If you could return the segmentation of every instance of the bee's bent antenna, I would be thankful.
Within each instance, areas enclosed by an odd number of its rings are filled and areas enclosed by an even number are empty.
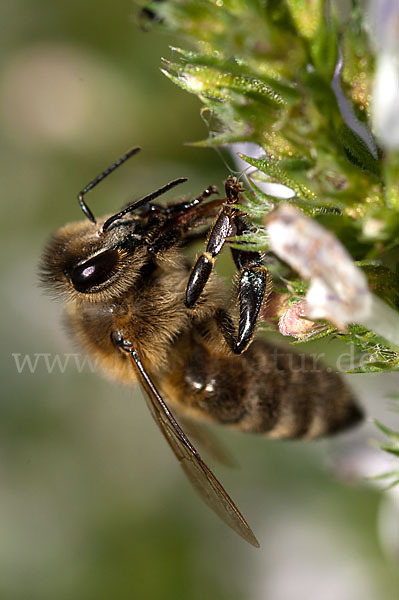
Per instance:
[[[109,228],[112,223],[122,217],[126,214],[134,210],[156,198],[165,193],[172,188],[182,183],[186,182],[189,178],[183,177],[174,180],[165,185],[154,192],[136,201],[117,213],[106,220],[101,229],[102,232]]]
[[[78,200],[80,207],[85,215],[92,223],[96,223],[96,220],[92,212],[87,205],[84,200],[84,195],[92,189],[101,181],[121,165],[128,159],[135,154],[140,151],[141,147],[135,147],[131,149],[101,173],[86,186],[78,195]]]

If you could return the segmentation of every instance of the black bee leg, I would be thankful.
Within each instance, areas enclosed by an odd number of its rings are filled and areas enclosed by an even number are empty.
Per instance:
[[[233,259],[240,273],[238,285],[239,309],[239,315],[238,332],[236,333],[231,317],[223,310],[218,311],[216,318],[219,327],[230,349],[236,354],[244,352],[252,340],[262,305],[269,295],[272,283],[270,274],[262,262],[262,256],[260,252],[248,251],[231,248]],[[244,220],[240,214],[234,217],[236,234],[241,235],[250,231],[254,228]]]
[[[231,221],[231,217],[228,213],[227,207],[224,206],[211,229],[205,252],[200,255],[195,264],[190,275],[186,290],[186,296],[185,303],[188,308],[192,308],[199,298],[213,270],[215,257],[221,250],[225,242],[226,238],[232,235],[233,229]]]
[[[153,219],[156,218],[156,219],[174,216],[178,217],[180,213],[184,214],[200,204],[212,195],[218,193],[216,186],[211,185],[206,188],[199,196],[191,200],[187,200],[182,202],[169,205],[164,205],[153,203],[147,205],[145,213],[142,214],[145,216],[149,216]]]
[[[209,186],[197,197],[192,200],[185,201],[177,204],[173,204],[169,206],[151,205],[152,214],[151,218],[154,224],[156,219],[159,223],[163,223],[159,228],[156,238],[147,246],[147,251],[154,255],[161,251],[166,250],[183,238],[184,239],[186,231],[190,230],[192,227],[201,224],[201,210],[204,215],[203,219],[206,223],[208,209],[214,209],[213,202],[206,204],[198,209],[199,205],[213,194],[217,194],[219,190],[214,186]]]
[[[211,185],[204,190],[200,195],[192,200],[170,205],[170,206],[163,207],[164,213],[168,215],[186,211],[193,208],[214,194],[218,194],[218,190],[216,186]]]
[[[200,255],[193,268],[187,286],[185,303],[188,308],[192,308],[199,298],[213,270],[215,258],[222,249],[227,238],[235,233],[235,217],[238,213],[234,205],[238,200],[241,187],[234,178],[230,177],[226,182],[225,186],[227,203],[221,209],[209,233],[205,252]]]
[[[220,309],[216,314],[216,319],[219,327],[231,351],[236,354],[240,354],[245,351],[248,346],[251,342],[255,331],[257,322],[264,299],[269,295],[271,278],[266,268],[258,262],[250,261],[241,270],[238,287],[239,305],[239,315],[238,332],[236,332],[232,319],[224,309]],[[242,253],[252,255],[253,253]]]

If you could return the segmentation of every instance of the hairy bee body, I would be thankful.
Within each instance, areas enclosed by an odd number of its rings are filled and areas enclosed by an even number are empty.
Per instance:
[[[214,422],[247,432],[264,433],[270,438],[312,438],[341,430],[357,421],[361,417],[351,393],[339,375],[328,370],[309,356],[299,355],[257,339],[243,354],[235,355],[230,351],[214,320],[215,314],[225,304],[228,294],[220,277],[212,274],[203,297],[194,309],[188,309],[184,303],[185,290],[190,270],[179,252],[174,248],[160,254],[150,265],[140,266],[140,272],[132,287],[116,298],[82,303],[80,297],[73,296],[67,304],[67,319],[71,331],[99,366],[112,378],[120,382],[133,382],[137,380],[126,355],[116,352],[111,339],[112,330],[122,330],[138,349],[148,370],[155,379],[166,400],[183,415],[206,422]]]
[[[228,494],[201,457],[179,424],[179,419],[204,444],[204,437],[192,421],[215,422],[238,430],[263,434],[271,438],[312,438],[342,430],[358,421],[362,416],[351,393],[339,375],[316,363],[312,358],[281,349],[255,338],[256,328],[270,297],[271,279],[260,253],[245,249],[232,249],[232,257],[239,272],[235,292],[230,296],[222,279],[213,272],[214,260],[229,237],[247,232],[251,227],[239,209],[241,186],[232,176],[225,183],[226,197],[207,201],[217,190],[212,185],[196,198],[165,206],[149,202],[186,179],[180,178],[112,215],[96,221],[83,196],[139,149],[133,148],[86,186],[78,196],[79,204],[88,221],[66,225],[55,234],[46,247],[41,264],[42,280],[46,287],[64,300],[69,328],[81,346],[110,378],[127,383],[138,381],[144,391],[151,413],[190,481],[208,505],[235,531],[255,547],[259,545],[250,527]],[[192,231],[200,226],[209,228],[206,248],[191,269],[181,248],[197,237]]]
[[[160,386],[167,398],[172,398],[178,409],[193,418],[214,422],[247,432],[264,434],[272,439],[295,438],[309,439],[341,431],[357,422],[362,417],[351,392],[339,376],[314,363],[312,357],[294,354],[270,345],[262,340],[255,340],[243,356],[215,357],[205,345],[193,344],[183,352],[179,367],[171,370],[160,381]]]

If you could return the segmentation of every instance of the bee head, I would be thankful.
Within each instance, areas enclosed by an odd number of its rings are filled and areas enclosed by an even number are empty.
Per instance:
[[[134,147],[96,177],[78,195],[79,206],[89,221],[69,224],[58,230],[48,243],[43,254],[40,266],[41,280],[45,288],[57,295],[65,295],[71,299],[95,302],[112,301],[123,295],[136,280],[142,268],[150,262],[143,240],[143,233],[140,227],[140,217],[132,216],[133,212],[174,187],[186,181],[188,178],[179,178],[172,181],[148,195],[130,204],[120,211],[110,216],[97,220],[85,201],[85,195],[131,157],[139,151],[140,147]]]
[[[121,219],[118,223],[102,232],[100,227],[108,220],[105,218],[96,224],[86,221],[68,224],[57,231],[49,241],[44,251],[40,265],[41,280],[45,288],[56,295],[93,302],[116,299],[125,293],[134,283],[140,273],[140,269],[148,262],[148,254],[141,233],[138,233],[137,221],[131,218]]]

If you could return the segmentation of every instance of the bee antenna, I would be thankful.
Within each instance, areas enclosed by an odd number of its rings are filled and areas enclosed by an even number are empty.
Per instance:
[[[122,217],[126,214],[131,212],[165,193],[174,187],[188,181],[189,178],[183,177],[174,180],[168,183],[154,192],[136,201],[117,213],[106,220],[101,229],[102,232],[109,228],[112,223]]]
[[[79,205],[81,209],[85,215],[92,223],[96,223],[96,219],[84,200],[84,196],[106,177],[115,170],[127,160],[132,156],[140,151],[142,149],[139,147],[132,148],[126,153],[92,180],[77,196]]]

